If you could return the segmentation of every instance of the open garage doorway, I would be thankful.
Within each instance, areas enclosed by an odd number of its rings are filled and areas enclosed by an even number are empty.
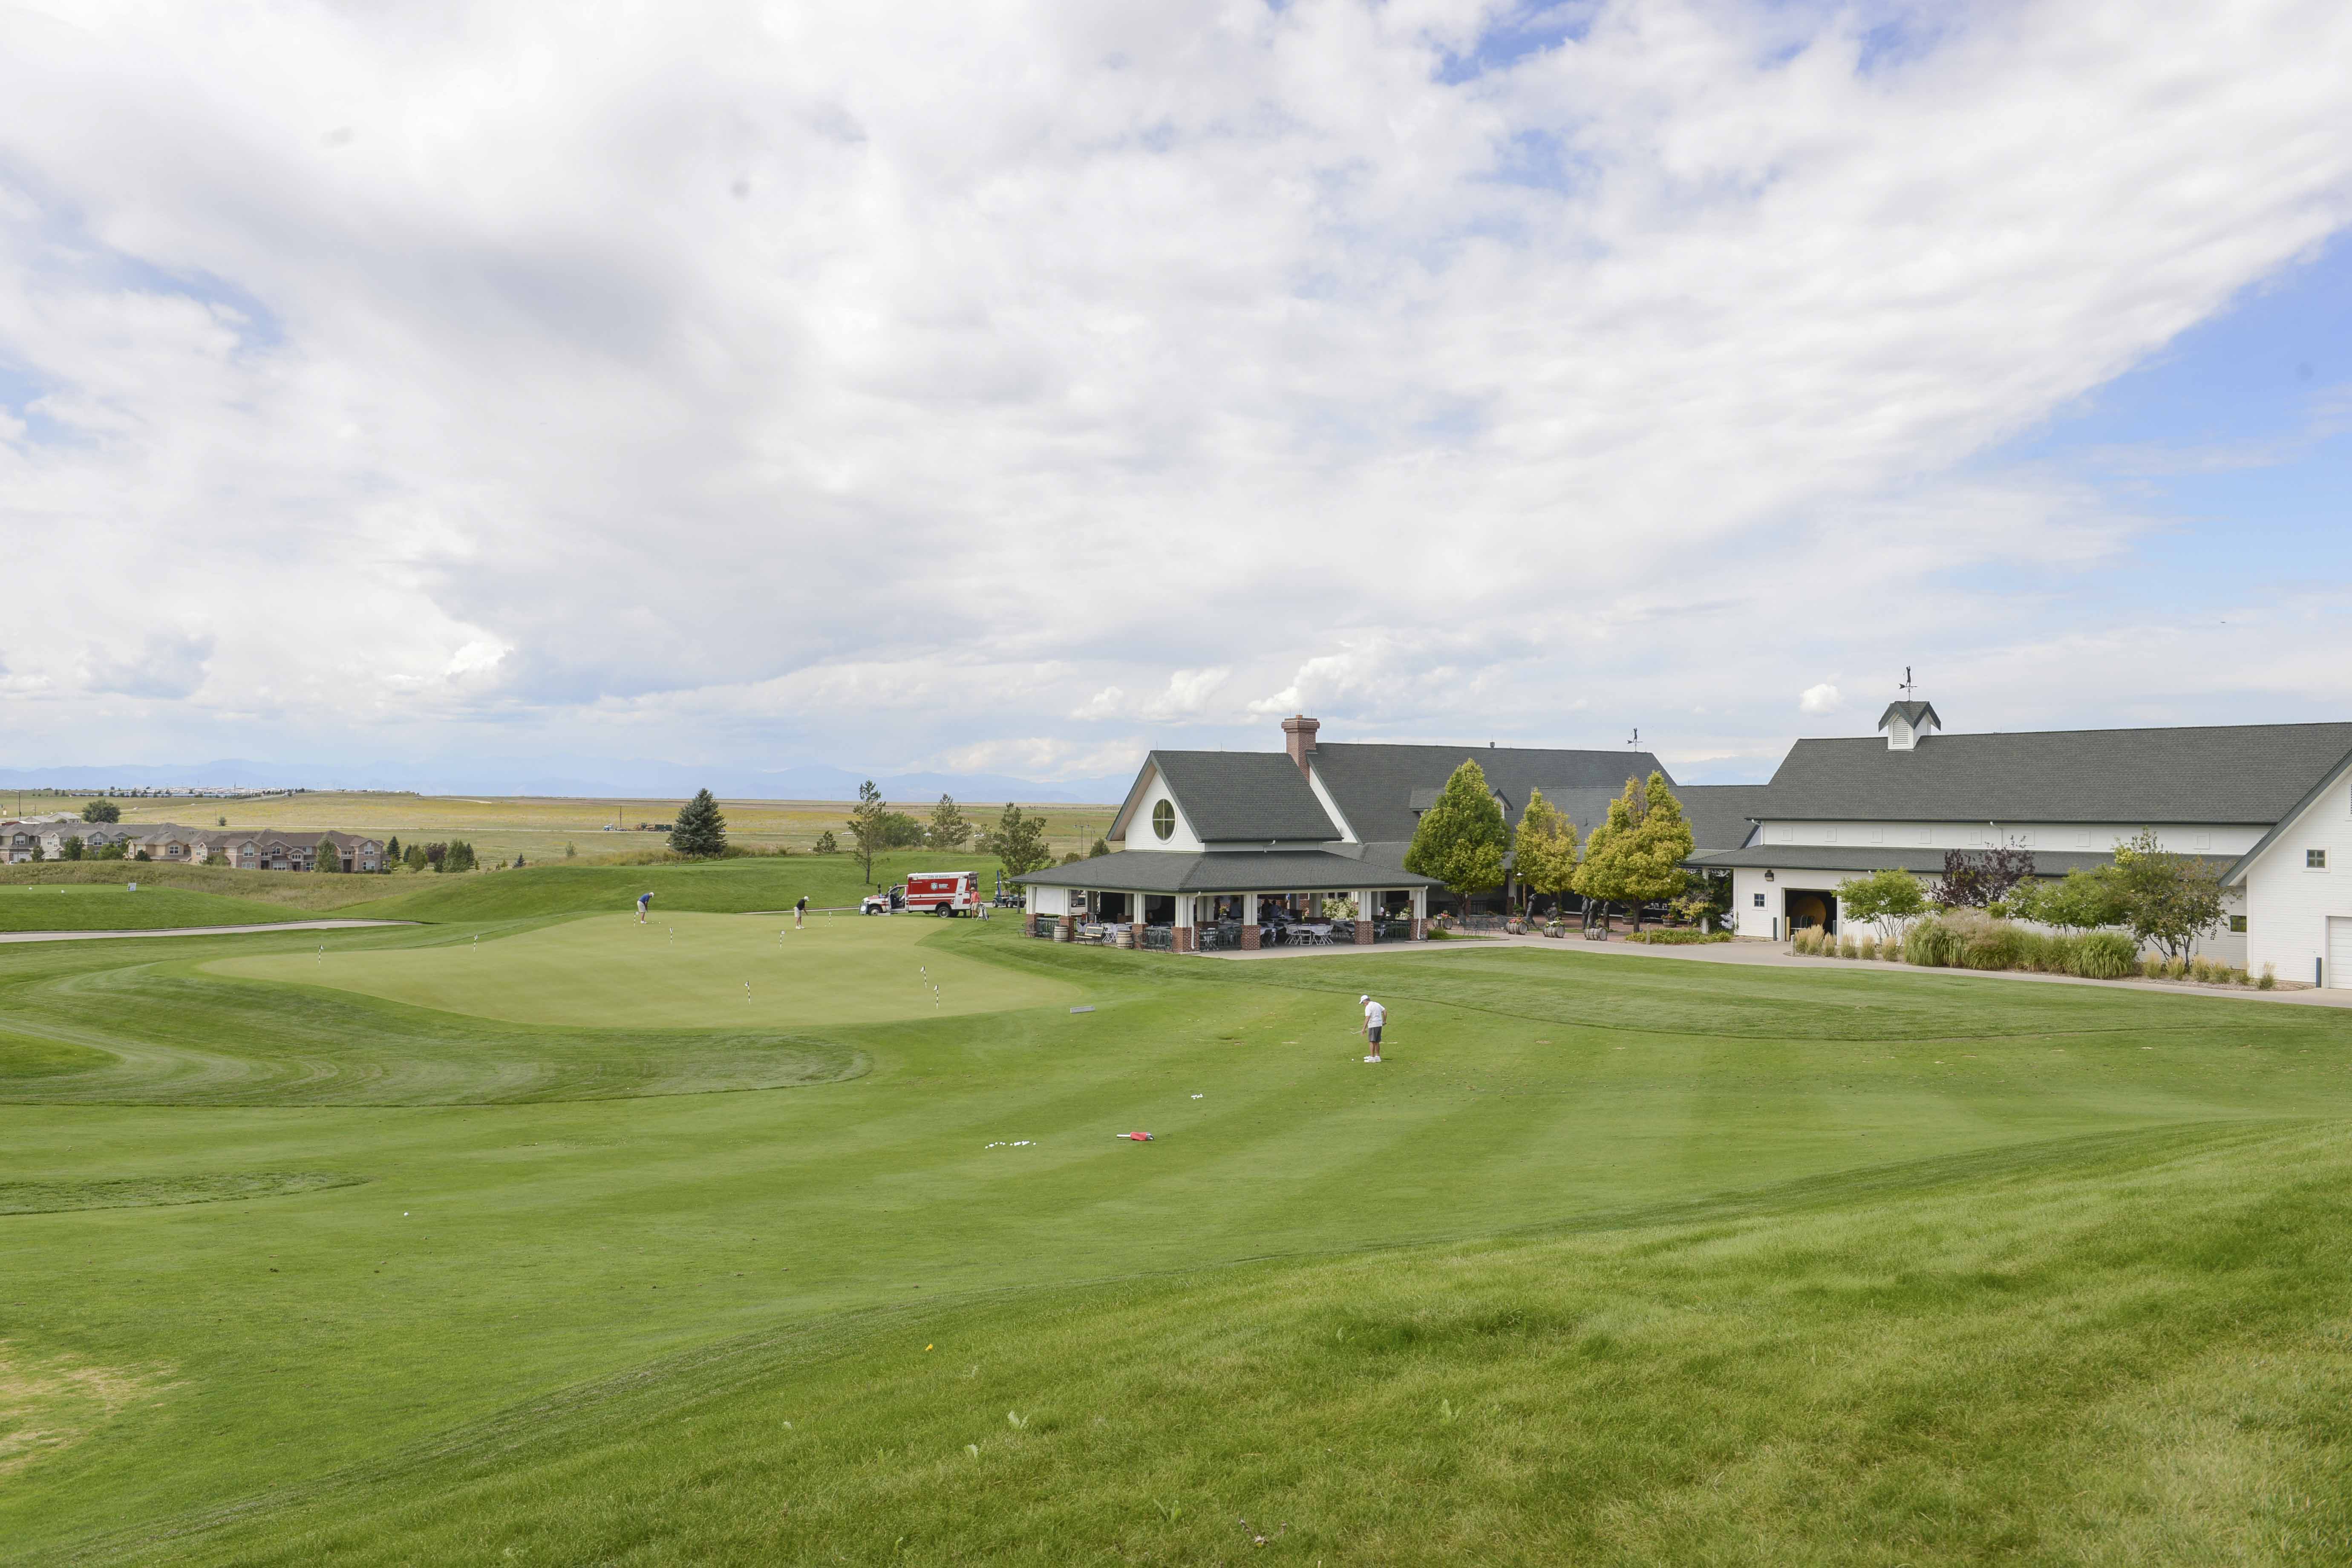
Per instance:
[[[1818,929],[1832,936],[1837,933],[1836,912],[1837,902],[1834,893],[1825,890],[1790,889],[1784,891],[1784,909],[1788,932],[1791,935],[1803,929]]]

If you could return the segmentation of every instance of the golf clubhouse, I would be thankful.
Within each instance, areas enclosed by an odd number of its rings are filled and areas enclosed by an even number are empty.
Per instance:
[[[1039,936],[1185,952],[1336,942],[1361,944],[1425,939],[1433,905],[1455,902],[1440,883],[1402,868],[1418,821],[1464,760],[1476,760],[1511,828],[1537,788],[1587,836],[1628,780],[1664,771],[1650,752],[1320,742],[1318,721],[1300,715],[1282,721],[1282,752],[1153,751],[1143,763],[1107,836],[1111,854],[1026,873],[1028,930]],[[1702,849],[1737,847],[1748,827],[1723,790],[1677,789]],[[1352,900],[1354,914],[1325,918],[1328,900]]]

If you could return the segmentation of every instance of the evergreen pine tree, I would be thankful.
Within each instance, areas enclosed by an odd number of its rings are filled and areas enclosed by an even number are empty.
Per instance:
[[[861,784],[857,805],[854,807],[846,824],[861,865],[861,880],[870,884],[872,880],[872,865],[875,856],[887,847],[889,826],[886,819],[889,815],[886,802],[873,781],[867,780]]]
[[[982,836],[981,851],[997,857],[1005,877],[1013,877],[1054,864],[1055,857],[1046,843],[1045,817],[1025,816],[1014,803],[1007,803],[995,828]]]
[[[971,837],[971,827],[950,795],[943,793],[931,813],[926,840],[929,847],[944,850],[961,850]]]
[[[1474,894],[1500,884],[1504,878],[1504,854],[1508,840],[1505,819],[1479,765],[1467,758],[1452,774],[1437,800],[1422,816],[1403,863],[1407,870],[1436,879],[1465,901]]]
[[[680,809],[669,837],[669,847],[678,854],[699,857],[714,857],[723,854],[727,847],[726,822],[710,790],[702,789]]]

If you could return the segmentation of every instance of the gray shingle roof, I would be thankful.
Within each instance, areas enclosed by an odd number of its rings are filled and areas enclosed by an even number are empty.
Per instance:
[[[1013,882],[1087,889],[1171,894],[1354,890],[1368,882],[1366,861],[1318,850],[1256,852],[1234,851],[1199,853],[1128,850],[1066,865],[1047,868],[1008,879]],[[1435,880],[1400,870],[1382,868],[1372,881],[1381,890],[1440,886]]]
[[[1940,730],[1942,722],[1930,702],[1923,700],[1898,701],[1889,703],[1878,721],[1878,728],[1885,729],[1892,719],[1899,717],[1915,728],[1919,726],[1923,719],[1932,718],[1937,727]]]
[[[1751,829],[1750,818],[1760,815],[1760,805],[1769,787],[1765,785],[1683,785],[1674,790],[1692,829],[1696,855],[1738,849],[1745,845]]]
[[[2352,723],[2324,723],[1927,735],[1912,752],[1894,751],[1875,738],[1799,740],[1777,771],[1755,816],[1785,820],[1885,819],[1970,822],[2043,822],[2273,824],[2352,748]]]
[[[1319,804],[1302,773],[1286,752],[1155,751],[1149,754],[1190,825],[1204,842],[1331,841],[1342,836]]]
[[[1580,836],[1590,828],[1580,813],[1589,813],[1595,791],[1603,815],[1608,799],[1622,792],[1626,779],[1665,771],[1652,753],[1629,750],[1575,750],[1375,743],[1323,742],[1310,754],[1313,766],[1359,837],[1368,841],[1410,841],[1418,823],[1412,807],[1417,791],[1431,800],[1465,759],[1476,761],[1492,788],[1508,802],[1507,819],[1514,826],[1535,788],[1578,822]]]

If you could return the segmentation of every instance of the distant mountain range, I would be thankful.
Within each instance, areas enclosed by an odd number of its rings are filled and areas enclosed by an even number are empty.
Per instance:
[[[215,788],[218,787],[404,790],[431,795],[520,795],[589,798],[681,798],[707,786],[724,800],[854,800],[861,783],[871,776],[887,797],[901,805],[929,804],[944,792],[965,803],[983,805],[1001,802],[1099,804],[1122,801],[1131,779],[1126,776],[1044,782],[990,773],[917,773],[878,776],[820,763],[769,771],[730,765],[693,766],[669,763],[570,758],[516,761],[456,757],[422,762],[355,764],[226,759],[188,764],[111,764],[0,769],[0,789]]]

